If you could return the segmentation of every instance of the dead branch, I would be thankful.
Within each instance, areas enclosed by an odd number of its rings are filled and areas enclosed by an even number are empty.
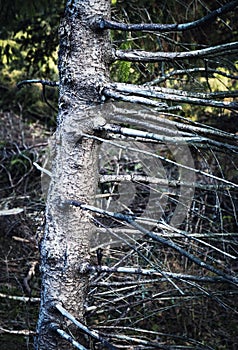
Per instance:
[[[154,129],[163,131],[167,135],[178,135],[178,130],[189,132],[190,134],[198,134],[217,137],[224,139],[232,140],[236,142],[238,141],[238,135],[230,133],[196,122],[186,119],[187,120],[182,119],[182,123],[169,119],[171,117],[178,118],[182,118],[177,115],[165,112],[161,113],[156,109],[134,104],[127,102],[110,101],[95,109],[95,114],[99,114],[106,119],[106,121],[110,123],[115,122],[132,124],[133,126],[151,128],[151,124]],[[150,91],[154,90],[148,86],[146,88]],[[125,84],[128,86],[131,84]],[[119,84],[123,86],[124,84]],[[145,86],[142,86],[143,89]],[[168,89],[166,89],[167,93]]]
[[[15,335],[21,335],[19,336],[25,335],[23,336],[35,335],[36,333],[36,332],[28,330],[12,330],[6,329],[0,326],[0,334],[5,333]]]
[[[179,136],[167,136],[163,133],[164,134],[156,134],[152,132],[149,132],[123,127],[116,125],[107,124],[100,128],[105,131],[114,133],[135,138],[139,138],[153,140],[162,143],[181,144],[203,144],[207,145],[214,146],[223,150],[228,150],[233,152],[238,153],[238,146],[233,145],[213,140],[209,138],[194,135],[188,136],[184,136],[180,134]],[[151,129],[153,129],[153,125],[151,123]]]
[[[130,84],[117,83],[113,83],[104,88],[103,93],[105,96],[130,102],[134,102],[134,99],[138,99],[141,98],[146,100],[141,103],[158,107],[155,105],[160,103],[152,100],[150,104],[150,98],[154,98],[167,100],[182,103],[186,103],[203,106],[209,106],[219,108],[224,108],[232,110],[238,110],[238,102],[228,102],[218,101],[213,98],[229,98],[238,97],[238,91],[210,93],[211,94],[201,93],[192,93],[187,91],[183,91],[165,88],[146,86],[138,86]]]
[[[106,347],[111,350],[116,350],[117,348],[112,345],[106,340],[100,336],[100,335],[97,331],[91,330],[85,325],[84,325],[80,322],[64,308],[59,304],[54,305],[54,306],[61,314],[72,322],[82,331],[95,339],[99,341]]]
[[[60,336],[71,344],[76,348],[79,350],[89,350],[82,345],[73,339],[73,337],[60,328],[59,327],[57,324],[53,323],[50,324],[50,328],[53,332],[54,331],[60,335]]]
[[[34,302],[38,303],[40,300],[40,298],[32,297],[23,297],[19,296],[9,295],[2,293],[0,293],[0,298],[4,298],[12,300],[21,301],[19,302],[24,302],[29,303],[27,302],[31,302],[35,303]]]
[[[178,188],[180,186],[190,187],[197,188],[207,191],[212,191],[225,190],[229,189],[229,186],[220,184],[203,184],[195,182],[191,183],[192,182],[186,182],[178,180],[171,180],[152,177],[144,175],[132,174],[127,174],[123,175],[100,175],[99,178],[100,183],[115,182],[122,182],[126,181],[131,182],[141,182],[151,184],[157,184],[161,186]]]
[[[20,89],[21,88],[25,85],[38,84],[42,84],[40,85],[45,86],[54,87],[59,86],[59,82],[53,81],[44,80],[40,79],[29,79],[31,80],[27,80],[19,81],[21,82],[17,83],[17,87]]]
[[[65,200],[64,203],[66,205],[70,205],[81,208],[83,210],[91,211],[95,213],[122,221],[126,222],[133,227],[145,235],[162,244],[173,249],[181,254],[181,256],[184,256],[197,265],[212,272],[213,273],[221,277],[226,281],[236,285],[238,284],[238,278],[228,275],[220,270],[207,263],[206,263],[199,258],[195,256],[179,246],[171,240],[167,239],[163,237],[159,234],[151,231],[149,231],[135,221],[138,218],[133,215],[127,215],[120,213],[111,212],[73,200]],[[84,265],[86,266],[82,266],[82,273],[87,270],[88,264]]]
[[[88,271],[100,273],[112,273],[133,274],[149,276],[158,276],[160,282],[165,281],[167,281],[167,278],[162,277],[164,276],[179,280],[187,280],[206,283],[208,282],[211,283],[215,283],[224,282],[224,278],[216,276],[212,277],[200,276],[185,274],[179,273],[175,273],[164,271],[162,273],[155,269],[147,269],[128,267],[113,267],[94,265],[96,266],[88,265],[87,268]],[[143,280],[139,282],[137,279],[136,284],[138,285],[142,282],[143,284]]]
[[[110,29],[124,31],[141,31],[164,32],[181,32],[193,29],[203,25],[209,23],[213,22],[217,17],[230,11],[234,9],[238,4],[237,0],[229,3],[209,13],[205,16],[197,20],[191,22],[180,24],[156,24],[152,23],[148,24],[126,24],[114,21],[107,20],[103,18],[96,18],[94,24],[94,28],[103,30],[106,29]]]
[[[141,50],[126,50],[128,51],[120,50],[114,50],[114,60],[121,60],[133,62],[142,62],[147,63],[163,61],[166,62],[171,62],[178,60],[203,58],[211,56],[216,57],[214,56],[219,56],[232,54],[236,54],[238,50],[238,42],[233,42],[214,46],[208,47],[203,49],[190,51],[180,52],[149,52]]]
[[[233,187],[234,188],[238,188],[238,184],[235,183],[225,179],[206,172],[199,169],[193,168],[184,164],[178,163],[172,160],[162,156],[143,150],[132,148],[134,147],[126,147],[122,145],[112,141],[92,135],[87,134],[83,134],[82,136],[93,139],[110,144],[119,148],[138,152],[139,153],[147,154],[147,155],[152,157],[157,158],[170,164],[175,165],[183,169],[186,169],[200,175],[203,175],[214,180],[215,180]]]
[[[208,74],[212,76],[215,74],[223,76],[231,79],[238,80],[238,76],[231,74],[229,74],[220,70],[210,68],[194,67],[196,68],[179,69],[175,69],[165,74],[162,74],[162,76],[158,78],[156,78],[148,83],[144,84],[147,86],[151,86],[156,84],[160,84],[168,79],[169,79],[174,76],[183,75],[189,76],[191,72],[192,73],[203,73]]]

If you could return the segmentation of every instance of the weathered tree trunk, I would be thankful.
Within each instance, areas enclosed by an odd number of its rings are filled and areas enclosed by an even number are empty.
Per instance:
[[[41,260],[42,286],[41,305],[36,338],[36,349],[61,349],[70,349],[71,345],[63,340],[51,330],[50,323],[54,323],[71,333],[75,339],[82,343],[82,338],[78,333],[74,326],[69,326],[66,321],[56,311],[52,305],[59,302],[72,314],[79,320],[83,319],[84,312],[85,294],[87,287],[87,275],[79,272],[79,267],[89,259],[89,242],[92,231],[92,225],[87,215],[78,208],[71,207],[64,202],[68,199],[74,199],[88,203],[93,200],[97,183],[97,150],[98,146],[95,142],[82,136],[83,133],[93,133],[94,126],[104,122],[91,114],[90,109],[100,102],[100,92],[102,86],[108,78],[108,64],[110,60],[110,47],[107,33],[93,30],[93,22],[94,16],[102,15],[106,17],[110,17],[110,0],[73,0],[67,2],[65,14],[60,26],[60,41],[59,64],[60,84],[58,126],[55,135],[55,144],[53,152],[52,178],[47,201],[46,224],[45,234],[41,246]]]

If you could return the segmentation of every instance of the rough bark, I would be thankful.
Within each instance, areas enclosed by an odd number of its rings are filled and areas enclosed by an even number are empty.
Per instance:
[[[70,207],[63,202],[67,199],[75,199],[88,203],[92,203],[97,183],[97,152],[98,144],[94,141],[82,137],[82,133],[93,133],[94,126],[104,124],[103,120],[90,114],[90,109],[100,102],[102,85],[108,80],[108,66],[110,59],[110,48],[108,34],[104,31],[97,31],[93,28],[94,16],[110,17],[110,0],[73,0],[67,2],[65,14],[61,22],[59,31],[60,39],[59,66],[60,81],[58,126],[55,135],[53,155],[52,178],[47,200],[46,223],[45,233],[41,245],[41,260],[42,286],[41,305],[35,346],[37,350],[71,349],[72,345],[59,338],[50,328],[50,322],[56,323],[82,344],[83,338],[73,326],[69,326],[66,320],[61,317],[51,305],[60,302],[73,315],[79,320],[83,321],[85,298],[85,294],[87,287],[87,275],[79,272],[79,267],[89,259],[89,240],[93,229],[87,214],[78,208]]]

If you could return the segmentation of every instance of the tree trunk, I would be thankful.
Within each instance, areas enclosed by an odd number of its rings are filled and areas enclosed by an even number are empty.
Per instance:
[[[79,320],[83,320],[85,299],[87,287],[87,275],[79,272],[79,267],[89,259],[89,242],[93,227],[87,214],[79,209],[66,205],[65,200],[72,199],[87,203],[93,203],[97,182],[97,154],[98,144],[82,136],[83,133],[93,133],[94,126],[104,122],[102,119],[92,116],[91,108],[101,102],[100,89],[108,79],[108,69],[111,53],[108,35],[105,31],[96,32],[93,28],[94,16],[102,15],[106,17],[110,17],[110,0],[73,0],[67,2],[65,14],[60,26],[60,41],[59,64],[60,84],[58,125],[55,135],[53,154],[52,177],[47,202],[45,234],[41,246],[41,259],[42,287],[41,304],[37,330],[36,349],[61,349],[71,349],[71,345],[62,340],[52,331],[50,326],[52,322],[68,332],[78,341],[82,343],[82,339],[75,327],[68,324],[66,320],[61,317],[52,306],[56,303],[60,303]]]

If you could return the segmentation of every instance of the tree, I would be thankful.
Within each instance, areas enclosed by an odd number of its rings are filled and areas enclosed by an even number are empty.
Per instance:
[[[108,79],[109,74],[108,65],[111,58],[109,39],[106,32],[92,30],[92,21],[96,15],[109,17],[110,6],[109,1],[75,1],[67,3],[65,15],[60,26],[60,47],[59,62],[60,82],[58,127],[55,134],[54,155],[54,161],[51,185],[47,203],[46,224],[46,232],[41,246],[43,285],[41,308],[38,326],[38,333],[37,348],[42,349],[69,348],[68,343],[58,343],[58,339],[50,333],[51,321],[61,324],[60,317],[55,317],[55,303],[61,302],[68,311],[81,319],[83,318],[84,305],[87,286],[87,274],[79,271],[80,266],[86,264],[89,258],[89,243],[92,227],[88,216],[82,211],[69,206],[65,201],[74,198],[81,202],[91,203],[95,195],[97,180],[97,167],[98,141],[91,140],[83,137],[83,133],[92,133],[95,128],[99,127],[104,120],[90,114],[91,104],[99,103],[101,99],[101,89]]]
[[[144,212],[147,206],[150,193],[145,191],[146,186],[153,193],[152,183],[163,185],[163,178],[148,177],[143,168],[126,178],[129,165],[124,166],[125,173],[119,173],[110,178],[105,174],[104,182],[136,181],[143,210],[138,213],[132,204],[120,212],[110,211],[93,206],[97,185],[97,170],[98,148],[100,143],[110,141],[110,137],[115,134],[149,140],[153,143],[175,143],[175,147],[171,146],[172,153],[182,144],[178,159],[170,159],[168,153],[162,156],[157,153],[158,149],[143,149],[143,153],[175,167],[182,179],[178,177],[168,184],[181,190],[193,187],[200,190],[211,190],[225,188],[236,190],[237,184],[219,174],[213,174],[201,169],[195,169],[190,158],[190,149],[184,147],[184,143],[192,144],[194,154],[200,145],[230,152],[237,152],[237,136],[196,124],[172,122],[163,117],[180,108],[175,105],[169,106],[165,101],[184,103],[227,109],[236,113],[237,103],[232,99],[237,96],[237,91],[205,92],[182,91],[165,87],[153,87],[154,83],[147,86],[116,82],[112,83],[109,79],[109,64],[118,60],[143,63],[161,62],[179,65],[179,61],[199,59],[211,60],[211,68],[207,62],[205,68],[197,67],[169,71],[161,77],[166,80],[168,75],[173,76],[185,75],[196,72],[203,72],[206,77],[211,73],[217,73],[235,80],[235,75],[219,71],[216,57],[225,57],[237,53],[238,42],[231,42],[183,52],[151,52],[136,50],[115,50],[111,48],[107,29],[126,31],[142,31],[159,33],[187,31],[207,24],[237,7],[238,1],[233,1],[207,14],[199,20],[188,23],[167,25],[144,24],[134,25],[118,23],[110,20],[110,5],[108,0],[75,0],[67,2],[65,14],[60,26],[59,74],[60,72],[58,127],[54,136],[52,178],[47,203],[45,235],[41,247],[42,294],[36,349],[70,349],[69,343],[80,349],[88,348],[88,342],[79,329],[111,349],[117,348],[81,323],[84,319],[85,304],[88,285],[89,272],[104,273],[126,273],[154,276],[171,284],[181,296],[188,291],[183,290],[184,281],[206,293],[201,286],[202,282],[228,283],[233,286],[237,286],[237,279],[232,272],[220,267],[215,253],[221,253],[221,257],[235,259],[234,255],[189,233],[196,210],[189,216],[186,212],[181,220],[182,210],[173,209],[179,194],[174,193],[175,201],[171,201],[168,207],[162,209],[162,217],[145,223]],[[117,222],[121,225],[139,232],[144,235],[127,246],[152,268],[131,268],[100,266],[100,250],[98,250],[98,263],[94,266],[90,260],[89,248],[91,235],[96,231],[93,222],[111,234],[113,225]],[[208,275],[190,274],[177,274],[164,269],[160,265],[152,264],[141,250],[141,238],[146,238],[149,245],[154,240],[160,247],[167,247],[200,269],[208,271]],[[123,335],[123,345],[137,343],[143,347],[169,348],[156,340],[148,341]],[[193,192],[186,190],[179,200],[185,210],[189,209]],[[200,250],[200,245],[208,246],[214,253],[212,262],[206,261]],[[180,220],[165,220],[166,209],[179,214]],[[210,180],[208,182],[195,184],[194,174]],[[196,242],[199,253],[191,251],[187,241]],[[104,216],[110,219],[110,225],[99,217]],[[123,103],[105,102],[110,99],[123,101]],[[120,145],[121,149],[126,148],[133,151],[132,147]],[[96,213],[96,217],[91,216],[92,211]],[[236,69],[231,63],[231,71]],[[132,69],[131,64],[127,68]]]

